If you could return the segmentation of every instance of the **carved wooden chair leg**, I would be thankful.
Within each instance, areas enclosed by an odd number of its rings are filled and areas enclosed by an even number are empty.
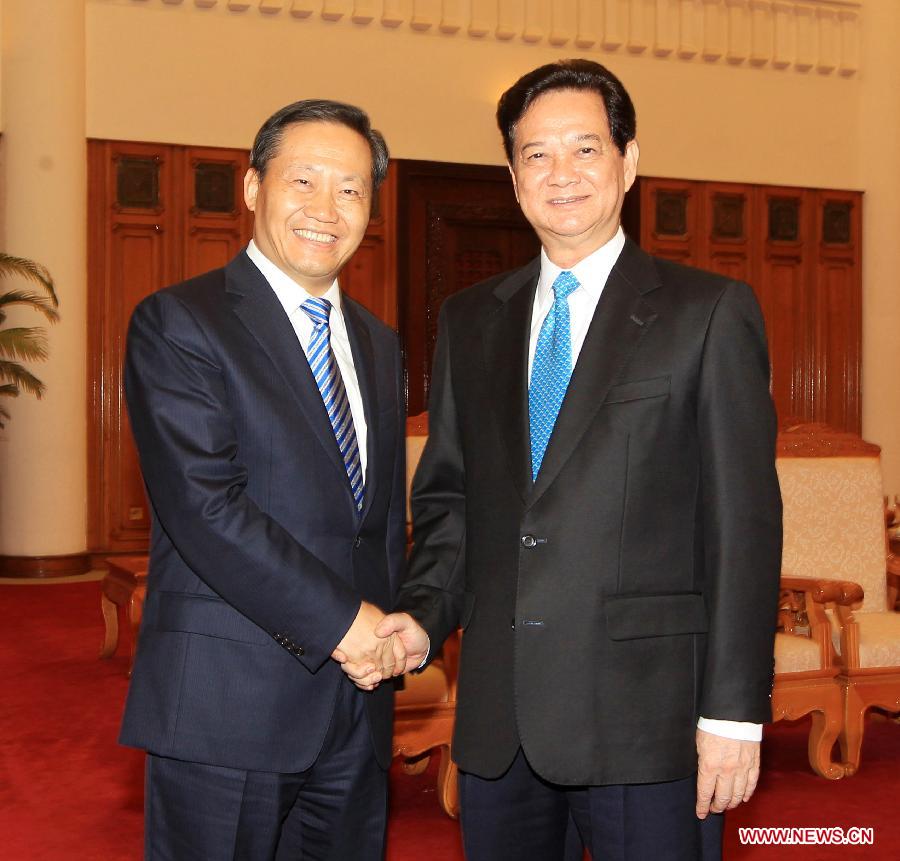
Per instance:
[[[110,658],[115,653],[118,642],[118,613],[117,606],[103,594],[101,594],[101,609],[105,625],[105,630],[104,639],[100,653],[100,658]]]
[[[128,673],[128,677],[131,677],[135,653],[138,637],[145,594],[145,589],[138,587],[133,593],[128,605],[128,616],[131,629],[130,660]]]
[[[829,702],[825,708],[811,712],[812,724],[808,742],[808,753],[810,765],[817,774],[828,779],[836,780],[845,776],[844,764],[832,762],[832,750],[840,734],[842,723],[841,690],[834,686],[834,702]]]
[[[860,761],[862,743],[864,732],[865,714],[867,707],[852,683],[844,683],[844,724],[839,737],[845,775],[852,776],[858,769]]]
[[[445,745],[440,747],[440,761],[437,785],[438,785],[439,803],[447,815],[454,819],[458,818],[459,812],[458,787],[458,771],[450,756],[450,747]]]

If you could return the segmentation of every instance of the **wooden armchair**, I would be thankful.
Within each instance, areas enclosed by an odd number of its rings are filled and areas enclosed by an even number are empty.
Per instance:
[[[866,710],[876,705],[891,711],[900,711],[900,615],[889,608],[886,571],[897,574],[897,563],[888,556],[878,447],[852,434],[836,432],[822,425],[800,425],[784,432],[779,436],[778,469],[785,509],[783,571],[791,576],[811,580],[826,579],[845,582],[831,588],[832,599],[823,602],[830,625],[831,644],[837,654],[840,670],[837,680],[842,689],[843,723],[839,736],[845,775],[852,775],[858,769]],[[861,586],[860,595],[846,581]]]
[[[411,773],[419,773],[429,761],[421,756],[435,749],[439,750],[440,762],[437,785],[439,803],[447,814],[453,818],[458,816],[457,770],[449,755],[455,717],[456,689],[460,638],[458,632],[446,641],[439,656],[421,673],[405,675],[402,688],[395,693],[394,756],[404,757],[404,769]],[[407,419],[407,486],[408,490],[428,433],[427,412]]]
[[[832,762],[832,750],[843,726],[843,710],[842,687],[838,679],[840,668],[832,641],[830,622],[824,609],[829,604],[848,606],[862,599],[862,587],[850,582],[782,576],[779,606],[779,616],[775,647],[775,682],[772,699],[773,720],[797,719],[807,714],[813,715],[808,744],[809,763],[817,774],[829,779],[839,779],[845,775],[844,764]]]

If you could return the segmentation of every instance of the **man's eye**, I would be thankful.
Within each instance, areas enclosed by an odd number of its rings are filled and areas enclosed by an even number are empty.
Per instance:
[[[525,158],[529,161],[534,160],[538,160],[543,158],[545,154],[541,152],[534,152]]]
[[[585,155],[594,154],[597,150],[593,147],[582,147],[579,151],[580,153]]]
[[[342,190],[342,194],[349,196],[359,196],[359,190],[351,188],[347,188]]]
[[[299,185],[305,185],[303,186],[309,185],[309,181],[307,179],[303,178],[298,178],[294,180],[294,182]]]

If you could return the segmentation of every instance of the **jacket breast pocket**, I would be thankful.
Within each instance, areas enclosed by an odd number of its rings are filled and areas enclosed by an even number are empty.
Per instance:
[[[616,404],[649,399],[667,397],[670,391],[671,376],[667,375],[658,377],[640,380],[624,382],[614,386],[610,389],[604,401],[604,405]]]
[[[697,593],[670,593],[672,594],[610,596],[605,599],[605,611],[608,635],[613,641],[618,641],[689,634],[700,634],[708,632],[708,617],[703,596]]]

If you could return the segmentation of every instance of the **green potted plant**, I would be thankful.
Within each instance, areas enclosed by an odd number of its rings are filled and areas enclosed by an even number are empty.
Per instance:
[[[46,360],[48,354],[46,332],[42,327],[8,327],[4,325],[7,317],[7,308],[16,305],[24,305],[40,311],[52,324],[59,319],[58,300],[52,278],[46,268],[34,261],[0,252],[0,282],[13,278],[25,279],[40,287],[41,292],[31,292],[27,290],[13,288],[0,292],[0,395],[15,397],[23,390],[40,398],[45,390],[45,384],[28,370],[20,361]],[[6,408],[0,405],[0,428],[5,427],[5,421],[9,420],[10,414]]]

